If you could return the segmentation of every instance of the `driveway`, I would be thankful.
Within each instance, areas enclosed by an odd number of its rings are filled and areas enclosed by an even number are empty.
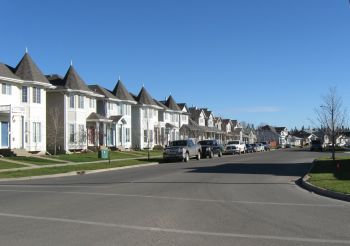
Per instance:
[[[153,166],[71,177],[15,182],[0,182],[0,245],[82,245],[209,245],[242,245],[350,245],[350,203],[325,198],[305,191],[295,185],[294,181],[307,172],[313,159],[324,154],[303,151],[283,150],[277,151],[201,160],[192,160],[188,163],[169,163]]]

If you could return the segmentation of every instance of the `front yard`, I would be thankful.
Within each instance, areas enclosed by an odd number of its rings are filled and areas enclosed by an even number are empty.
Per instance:
[[[0,159],[0,178],[11,178],[46,175],[65,173],[75,171],[91,170],[111,168],[127,166],[155,162],[159,162],[162,152],[153,150],[149,152],[150,156],[150,160],[147,159],[148,155],[148,151],[127,151],[123,152],[117,151],[113,151],[109,152],[111,161],[98,158],[98,152],[81,153],[77,153],[53,156],[46,156],[42,158],[33,156],[29,157],[12,157]],[[4,170],[7,169],[13,169],[15,168],[19,168],[19,170]],[[12,163],[17,162],[19,163]]]
[[[105,169],[119,167],[150,163],[158,161],[157,159],[149,159],[151,160],[143,159],[135,159],[131,160],[115,161],[110,163],[106,162],[90,163],[75,165],[71,165],[63,164],[62,166],[46,167],[39,168],[33,169],[22,170],[12,171],[0,172],[0,178],[10,178],[27,177],[34,176],[49,175],[62,173],[66,173],[74,171],[92,170]]]
[[[323,158],[319,159],[314,162],[314,166],[309,174],[310,178],[309,182],[316,186],[324,188],[333,191],[348,194],[350,194],[350,157],[338,157],[334,163],[330,158]]]

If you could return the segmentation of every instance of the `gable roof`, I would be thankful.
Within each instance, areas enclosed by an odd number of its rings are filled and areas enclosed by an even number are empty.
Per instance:
[[[33,81],[45,83],[50,83],[46,77],[43,74],[34,62],[28,53],[25,53],[25,54],[21,60],[18,64],[15,69],[15,75],[19,77],[24,80],[31,81]]]
[[[166,99],[165,105],[172,110],[181,111],[180,107],[177,104],[171,95],[170,95],[167,100]]]
[[[115,87],[112,92],[118,99],[123,100],[131,101],[135,102],[135,100],[128,91],[120,79],[119,79]]]
[[[202,108],[202,109],[204,112],[206,117],[209,118],[211,114],[213,117],[212,111],[211,111],[206,108]]]
[[[16,76],[6,64],[0,63],[0,77],[4,77],[14,79],[21,79],[17,76]]]
[[[286,130],[286,127],[275,127],[275,129],[277,133],[281,133],[282,131]]]
[[[266,125],[259,128],[264,131],[270,131],[276,133],[277,133],[275,128],[269,125]]]
[[[200,118],[200,114],[202,113],[202,109],[199,109],[195,107],[190,107],[189,109],[190,117],[194,120],[196,121],[197,120]]]
[[[179,108],[180,108],[182,111],[185,107],[186,111],[189,111],[186,103],[178,103]]]
[[[64,78],[63,79],[63,86],[68,89],[78,90],[91,92],[91,91],[84,81],[81,78],[72,65],[71,64]]]
[[[136,96],[136,101],[140,103],[141,104],[153,106],[155,106],[159,107],[144,87],[143,86],[139,93],[137,97]]]
[[[97,93],[102,95],[106,98],[117,99],[116,96],[115,96],[108,90],[98,85],[88,85],[89,89]]]

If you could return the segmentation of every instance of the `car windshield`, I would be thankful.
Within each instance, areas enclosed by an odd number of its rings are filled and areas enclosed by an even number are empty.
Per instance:
[[[199,141],[199,144],[202,145],[213,145],[214,143],[214,141]]]
[[[170,143],[170,146],[175,146],[173,147],[180,146],[187,146],[187,141],[183,140],[179,141],[174,141]]]
[[[228,144],[239,144],[239,141],[229,141]]]

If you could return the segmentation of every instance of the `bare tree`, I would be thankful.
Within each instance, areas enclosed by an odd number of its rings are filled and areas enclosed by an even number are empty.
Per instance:
[[[319,128],[331,139],[332,143],[332,159],[335,160],[335,142],[337,137],[344,127],[346,120],[346,109],[343,108],[342,99],[337,93],[336,87],[330,87],[328,93],[328,94],[322,97],[322,104],[319,108],[315,109],[316,115],[316,120],[320,126]]]
[[[48,112],[49,122],[48,121],[50,129],[48,132],[48,134],[50,134],[53,139],[53,150],[55,156],[57,153],[57,148],[58,140],[60,132],[62,129],[62,121],[61,123],[62,112],[59,107],[55,106],[55,107],[50,108]]]

